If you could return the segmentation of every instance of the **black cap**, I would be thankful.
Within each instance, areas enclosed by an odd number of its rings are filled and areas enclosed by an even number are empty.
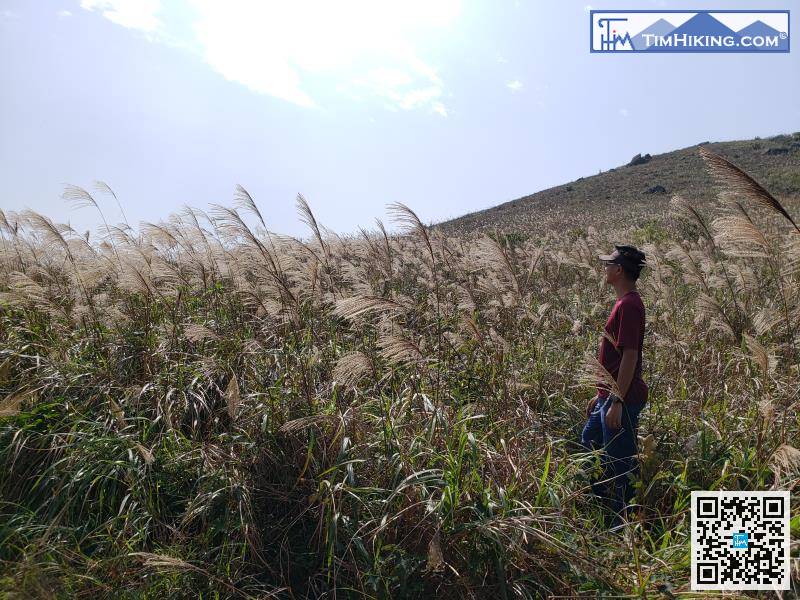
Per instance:
[[[598,255],[598,259],[606,263],[617,264],[627,267],[633,270],[639,270],[646,265],[646,259],[645,254],[634,246],[626,245],[615,245],[615,249],[610,255]]]

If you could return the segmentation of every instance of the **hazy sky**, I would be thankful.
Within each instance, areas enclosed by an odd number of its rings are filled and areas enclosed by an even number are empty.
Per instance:
[[[272,230],[297,235],[308,233],[296,215],[295,196],[302,192],[321,223],[342,233],[386,219],[385,204],[399,200],[414,208],[426,223],[485,208],[627,162],[637,152],[659,153],[709,140],[750,138],[800,130],[800,38],[790,54],[707,54],[589,54],[589,8],[584,1],[344,0],[315,2],[296,0],[0,0],[0,177],[4,185],[0,207],[8,211],[30,207],[81,230],[97,222],[90,209],[73,209],[60,197],[65,183],[88,187],[103,179],[116,191],[132,224],[162,219],[186,204],[206,209],[210,203],[231,204],[237,182],[253,194]],[[800,31],[796,2],[694,0],[690,4],[661,0],[616,1],[592,8],[793,9],[791,30]],[[122,221],[114,204],[101,199],[110,222]]]

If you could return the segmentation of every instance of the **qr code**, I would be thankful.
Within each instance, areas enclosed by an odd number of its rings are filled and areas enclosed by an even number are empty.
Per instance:
[[[790,532],[789,525],[790,497],[788,491],[692,491],[691,497],[691,590],[789,590]]]

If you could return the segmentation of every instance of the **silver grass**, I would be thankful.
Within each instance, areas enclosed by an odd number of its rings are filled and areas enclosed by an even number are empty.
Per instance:
[[[712,224],[716,233],[714,239],[728,255],[740,257],[752,257],[765,258],[769,256],[770,250],[770,245],[764,233],[749,219],[740,215],[731,215],[716,218]]]
[[[130,227],[126,216],[123,208],[117,196],[110,186],[106,182],[98,180],[94,182],[94,188],[98,191],[106,194],[111,196],[115,201],[119,209],[125,223]]]
[[[755,314],[752,320],[756,335],[762,336],[768,333],[781,321],[782,317],[779,313],[770,307],[764,306]]]
[[[763,375],[766,376],[773,374],[777,365],[777,360],[774,354],[770,352],[754,338],[746,333],[742,336],[750,353],[750,357],[759,367]]]
[[[35,391],[25,390],[9,394],[0,401],[0,418],[13,416],[19,413],[24,402],[29,399],[35,396]]]
[[[775,476],[776,484],[784,480],[785,476],[790,476],[796,478],[800,477],[800,450],[788,444],[781,444],[773,453],[769,460],[769,464]]]
[[[670,208],[672,213],[679,216],[689,218],[699,225],[703,236],[708,240],[713,240],[714,237],[706,220],[694,206],[682,196],[678,195],[673,195],[670,202]],[[649,255],[648,260],[649,263]]]
[[[700,147],[699,151],[710,173],[717,183],[726,193],[741,196],[773,211],[781,215],[789,221],[797,232],[800,233],[800,229],[786,210],[775,197],[753,178],[731,162],[704,147]]]
[[[279,429],[280,432],[285,433],[294,433],[301,430],[324,423],[333,424],[338,420],[336,415],[326,414],[317,414],[298,418],[285,422]]]
[[[402,303],[391,299],[379,296],[351,296],[338,301],[333,311],[334,315],[350,320],[364,314],[376,312],[392,315],[400,314],[406,311],[410,308]]]
[[[69,184],[66,185],[62,194],[62,198],[72,203],[76,208],[93,207],[99,210],[99,206],[93,196],[85,189],[79,186]]]
[[[241,402],[241,397],[240,390],[236,376],[232,375],[224,393],[224,398],[226,402],[228,413],[231,419],[236,419],[238,408]]]
[[[435,256],[431,240],[427,228],[422,222],[414,211],[406,205],[400,202],[394,202],[387,206],[388,212],[393,216],[394,220],[408,230],[417,234],[419,238],[426,246],[431,262],[430,269],[435,270]]]
[[[599,386],[621,397],[620,390],[614,377],[607,371],[594,354],[587,353],[584,358],[582,368],[578,375],[578,380],[581,384],[592,387]]]
[[[217,341],[219,337],[214,331],[204,325],[195,323],[190,323],[184,329],[184,337],[191,342],[198,343],[207,340]]]
[[[237,183],[235,190],[234,198],[237,206],[238,206],[250,212],[257,217],[263,228],[267,230],[266,224],[261,212],[258,208],[254,200],[247,190],[241,185]]]
[[[374,370],[373,362],[363,353],[359,351],[353,351],[343,355],[338,359],[333,371],[333,379],[341,384],[344,388],[350,388],[356,386],[360,380]]]
[[[300,215],[301,221],[311,228],[322,250],[326,261],[329,253],[328,248],[323,240],[320,228],[306,200],[302,194],[298,194],[296,201],[297,209]]]
[[[388,363],[395,366],[409,366],[423,364],[425,357],[421,348],[407,337],[399,334],[385,333],[378,338],[378,345],[380,349],[378,355]]]

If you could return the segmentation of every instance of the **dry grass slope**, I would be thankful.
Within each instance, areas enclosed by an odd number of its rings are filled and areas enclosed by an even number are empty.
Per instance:
[[[734,162],[790,205],[795,207],[800,201],[800,132],[768,138],[704,144],[653,156],[649,162],[633,166],[624,166],[545,190],[486,209],[434,225],[449,234],[492,231],[498,229],[508,234],[539,235],[554,230],[565,232],[585,233],[588,227],[614,227],[621,211],[634,227],[642,227],[662,220],[668,215],[670,198],[675,194],[690,198],[698,208],[707,209],[713,206],[715,199],[713,180],[706,171],[698,150],[702,146]],[[648,192],[658,186],[664,187],[664,191]]]

